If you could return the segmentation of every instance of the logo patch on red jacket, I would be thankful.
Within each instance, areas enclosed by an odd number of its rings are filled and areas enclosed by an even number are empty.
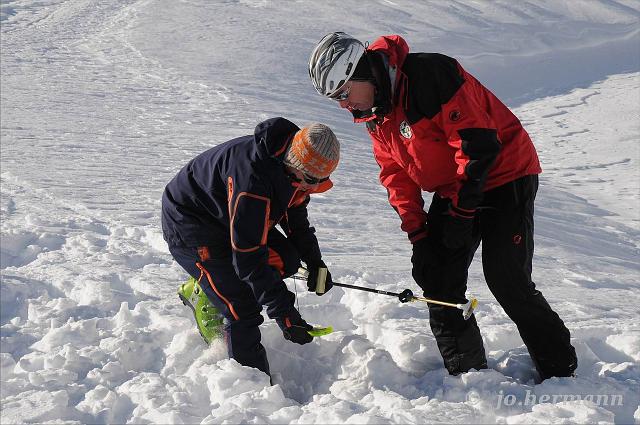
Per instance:
[[[402,121],[399,128],[400,133],[404,138],[409,139],[411,138],[413,134],[412,131],[411,127],[409,125],[406,121]]]
[[[461,115],[459,111],[458,110],[454,110],[450,112],[449,117],[450,120],[456,122],[454,121],[458,121],[461,117]]]

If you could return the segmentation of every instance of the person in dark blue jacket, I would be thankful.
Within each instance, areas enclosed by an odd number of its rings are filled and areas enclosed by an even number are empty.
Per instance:
[[[273,118],[257,124],[253,135],[236,138],[207,150],[190,161],[167,185],[162,198],[162,221],[163,235],[175,260],[196,280],[210,301],[224,317],[223,331],[229,355],[243,365],[257,368],[269,374],[269,366],[259,329],[263,319],[261,312],[264,305],[269,317],[276,320],[286,339],[299,344],[311,342],[313,338],[307,331],[313,329],[302,318],[294,305],[295,296],[287,288],[283,279],[295,274],[303,261],[309,272],[308,289],[314,291],[319,268],[326,268],[315,233],[308,220],[307,207],[312,193],[324,192],[333,186],[329,178],[339,162],[339,142],[329,127],[317,123],[301,128],[283,118]],[[327,273],[326,290],[331,288],[331,275]],[[285,234],[274,227],[278,224]]]

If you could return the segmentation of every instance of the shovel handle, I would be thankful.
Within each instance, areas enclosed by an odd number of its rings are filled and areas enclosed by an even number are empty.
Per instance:
[[[418,297],[414,296],[412,301],[419,301],[434,304],[446,306],[456,308],[461,308],[461,305],[452,303],[435,300],[429,299],[430,298]]]

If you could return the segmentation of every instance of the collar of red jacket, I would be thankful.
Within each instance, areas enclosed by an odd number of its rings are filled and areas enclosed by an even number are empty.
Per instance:
[[[401,68],[409,52],[409,47],[405,40],[400,35],[386,35],[378,38],[366,49],[370,51],[379,51],[385,54],[389,60],[389,66]]]

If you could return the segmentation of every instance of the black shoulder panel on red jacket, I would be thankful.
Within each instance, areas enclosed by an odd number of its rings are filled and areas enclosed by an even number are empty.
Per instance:
[[[464,81],[460,73],[456,59],[437,53],[414,53],[407,56],[402,69],[408,79],[408,102],[406,114],[411,125],[423,117],[431,119],[441,111],[442,105],[447,103],[461,87]]]

